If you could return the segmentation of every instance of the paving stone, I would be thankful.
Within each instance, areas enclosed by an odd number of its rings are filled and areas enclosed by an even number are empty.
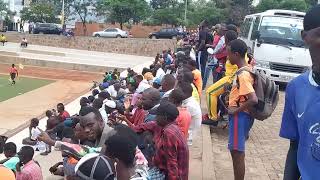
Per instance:
[[[246,180],[278,180],[283,179],[283,171],[289,143],[288,141],[279,137],[279,131],[280,127],[284,101],[284,92],[280,92],[280,98],[278,106],[272,116],[268,119],[264,121],[255,121],[250,133],[250,137],[246,143]],[[232,161],[227,147],[228,137],[228,129],[223,130],[220,128],[211,128],[212,149],[214,162],[215,174],[216,178],[220,180],[233,180],[233,174]]]

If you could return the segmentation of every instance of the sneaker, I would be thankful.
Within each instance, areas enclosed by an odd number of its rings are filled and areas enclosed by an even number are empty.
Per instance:
[[[213,126],[217,126],[218,125],[218,121],[209,119],[207,120],[202,121],[202,124]]]

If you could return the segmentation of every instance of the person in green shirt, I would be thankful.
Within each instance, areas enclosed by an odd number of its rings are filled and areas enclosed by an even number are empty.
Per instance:
[[[16,165],[20,160],[18,156],[17,155],[17,148],[14,142],[9,142],[4,145],[4,154],[6,158],[7,159],[2,160],[0,163],[7,168],[12,170],[15,171],[16,171]]]

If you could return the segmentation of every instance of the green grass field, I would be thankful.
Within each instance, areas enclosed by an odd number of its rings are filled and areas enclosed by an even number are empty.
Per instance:
[[[9,75],[0,75],[0,102],[1,102],[14,97],[25,93],[41,87],[49,84],[55,81],[51,80],[40,79],[34,78],[20,77],[16,79],[16,83],[15,85],[11,85],[11,81],[9,81]]]

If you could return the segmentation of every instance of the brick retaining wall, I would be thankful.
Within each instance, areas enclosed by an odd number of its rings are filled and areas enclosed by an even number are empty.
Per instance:
[[[10,42],[14,42],[19,43],[23,37],[26,37],[30,44],[58,47],[64,48],[68,48],[93,51],[107,52],[123,54],[127,54],[145,56],[154,56],[158,53],[165,49],[169,48],[174,49],[176,44],[175,40],[164,39],[162,40],[158,40],[139,38],[112,39],[103,38],[87,37],[77,36],[74,38],[69,38],[64,36],[52,35],[37,35],[29,34],[9,33],[5,33],[6,38]]]

